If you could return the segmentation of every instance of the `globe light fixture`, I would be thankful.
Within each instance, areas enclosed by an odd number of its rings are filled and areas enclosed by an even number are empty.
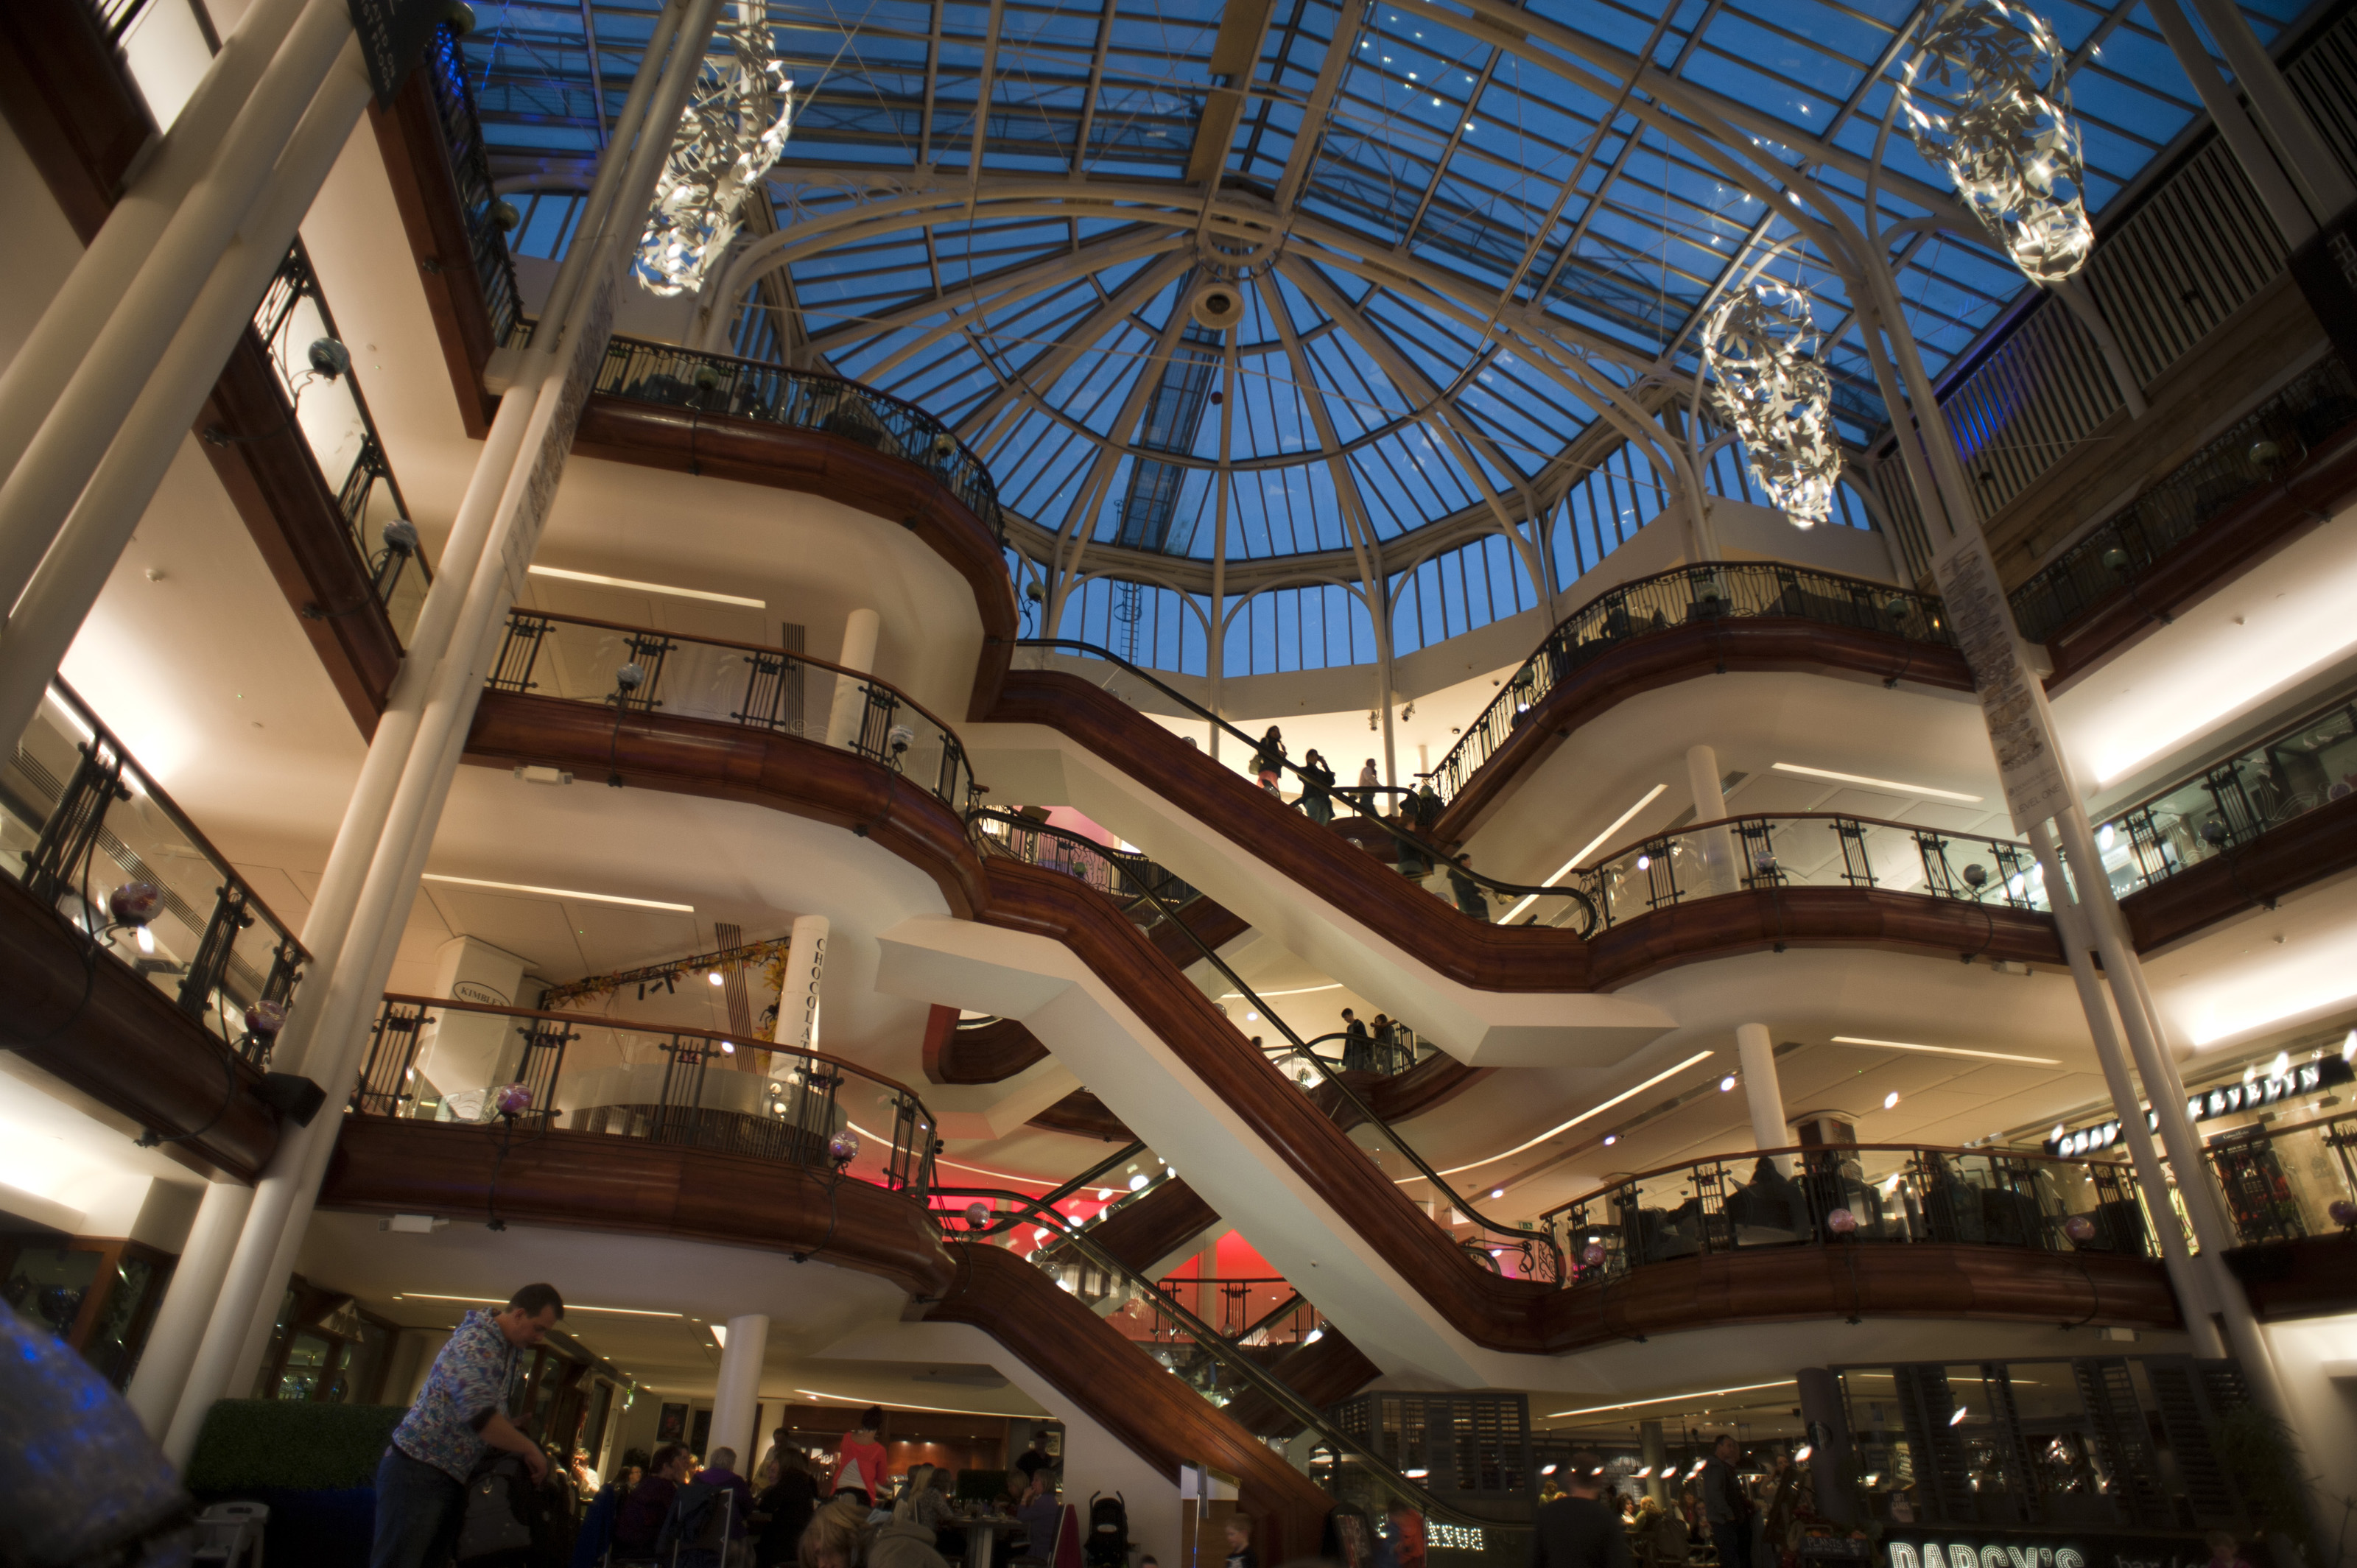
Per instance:
[[[1810,295],[1798,288],[1761,280],[1724,298],[1709,318],[1702,341],[1702,364],[1714,410],[1740,436],[1750,477],[1796,527],[1809,528],[1828,519],[1843,461],[1831,414],[1832,381],[1815,358],[1820,337]]]
[[[2093,237],[2083,202],[2083,144],[2071,115],[2067,53],[2043,18],[2014,0],[1944,0],[1932,13],[1898,87],[1898,102],[1916,147],[1927,162],[1948,172],[1957,192],[2012,262],[2034,283],[2060,283],[2079,272],[2090,257]]]
[[[699,291],[710,266],[724,258],[737,231],[742,206],[780,156],[788,137],[792,85],[777,53],[765,0],[738,0],[735,20],[721,22],[662,171],[633,268],[642,286],[660,296]]]

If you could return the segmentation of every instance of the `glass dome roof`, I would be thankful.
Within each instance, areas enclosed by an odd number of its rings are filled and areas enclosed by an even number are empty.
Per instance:
[[[1162,556],[1165,580],[1194,585],[1211,562],[1267,579],[1293,557],[1325,556],[1324,575],[1372,584],[1423,553],[1555,513],[1618,442],[1606,401],[1684,402],[1697,323],[1744,257],[1792,236],[1789,225],[1694,152],[1689,111],[1717,116],[1762,157],[1861,203],[1907,29],[1927,0],[1556,0],[1525,8],[1506,0],[772,0],[767,10],[796,78],[794,130],[748,231],[768,262],[727,326],[737,351],[827,366],[925,405],[985,456],[1014,514],[1125,563]],[[656,1],[482,4],[468,50],[497,170],[509,190],[578,188],[634,70]],[[2136,183],[2197,117],[2196,96],[2141,5],[2036,0],[2068,50],[2094,214]],[[1878,194],[1887,222],[1923,220],[1900,235],[1900,293],[1932,374],[1965,352],[2027,285],[1952,203],[1946,182],[1894,134]],[[1838,279],[1802,245],[1774,265],[1816,296],[1845,443],[1862,447],[1887,422]],[[2254,0],[2244,11],[2268,43],[2299,13],[2290,0]],[[1189,308],[1211,285],[1232,295],[1233,318]]]

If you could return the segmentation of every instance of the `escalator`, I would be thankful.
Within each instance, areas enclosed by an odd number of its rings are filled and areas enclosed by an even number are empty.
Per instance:
[[[1327,1420],[1322,1406],[1361,1387],[1374,1368],[1330,1329],[1269,1367],[1104,1251],[1090,1232],[1071,1226],[1048,1201],[992,1188],[943,1188],[936,1198],[963,1208],[943,1229],[963,1230],[949,1246],[959,1262],[957,1280],[926,1312],[930,1320],[968,1323],[993,1336],[1133,1449],[1174,1477],[1181,1465],[1209,1466],[1237,1477],[1243,1507],[1260,1522],[1254,1544],[1265,1562],[1327,1555],[1328,1515],[1340,1504],[1372,1523],[1409,1509],[1427,1522],[1456,1526],[1481,1541],[1480,1557],[1501,1568],[1519,1568],[1528,1554],[1528,1530],[1464,1514],[1438,1500]],[[1038,1267],[993,1241],[1025,1225],[1059,1230],[1054,1264]],[[1329,1480],[1324,1488],[1287,1458],[1276,1441],[1287,1434]],[[1298,1382],[1275,1374],[1286,1367]]]

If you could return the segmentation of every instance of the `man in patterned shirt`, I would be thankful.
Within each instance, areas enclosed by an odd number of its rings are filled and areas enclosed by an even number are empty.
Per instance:
[[[536,1483],[545,1477],[548,1463],[533,1441],[510,1421],[503,1405],[519,1350],[534,1347],[563,1315],[562,1298],[552,1285],[535,1283],[519,1289],[501,1312],[468,1311],[436,1359],[414,1404],[394,1432],[377,1470],[374,1539],[370,1568],[441,1568],[449,1561],[464,1520],[468,1479],[489,1447],[519,1455]]]

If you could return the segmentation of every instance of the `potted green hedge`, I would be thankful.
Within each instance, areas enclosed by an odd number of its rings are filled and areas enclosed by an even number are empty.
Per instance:
[[[266,1537],[266,1556],[276,1563],[328,1564],[366,1563],[373,1530],[375,1470],[393,1430],[405,1412],[404,1407],[223,1399],[209,1412],[183,1481],[202,1506],[231,1500],[262,1502],[271,1509]]]

